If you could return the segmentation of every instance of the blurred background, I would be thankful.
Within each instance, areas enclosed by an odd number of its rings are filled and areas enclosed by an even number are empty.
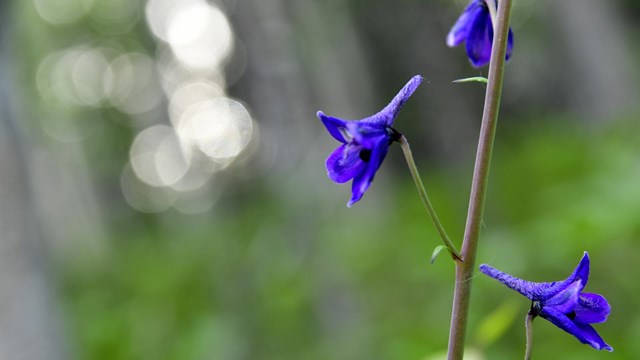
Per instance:
[[[396,118],[396,128],[408,136],[432,200],[456,245],[462,237],[484,93],[481,84],[451,84],[453,79],[487,74],[470,67],[463,48],[447,49],[444,38],[467,2],[436,0],[147,0],[3,0],[0,8],[0,359],[443,359],[446,350],[453,283],[453,266],[444,255],[430,266],[430,254],[440,242],[417,196],[399,148],[395,145],[363,200],[347,210],[351,187],[330,182],[323,161],[337,145],[314,115],[316,111],[356,120],[379,111],[415,73],[428,78]],[[535,322],[534,357],[557,359],[631,359],[640,354],[640,288],[637,280],[640,228],[640,145],[639,124],[640,0],[515,1],[513,10],[514,50],[507,72],[478,263],[486,263],[532,281],[559,281],[570,273],[586,249],[591,254],[592,272],[587,291],[605,294],[614,309],[608,321],[595,327],[616,352],[599,353],[541,319]],[[524,317],[531,303],[492,280],[479,275],[474,284],[467,354],[468,359],[520,359],[524,350]]]

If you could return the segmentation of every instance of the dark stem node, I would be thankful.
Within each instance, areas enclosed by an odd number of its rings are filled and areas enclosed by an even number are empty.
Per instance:
[[[540,302],[538,301],[532,301],[531,307],[529,311],[529,315],[535,316],[534,317],[539,315],[542,308],[542,306]]]
[[[392,143],[393,142],[399,142],[403,134],[399,132],[395,129],[392,127],[387,127],[387,132],[390,137]]]

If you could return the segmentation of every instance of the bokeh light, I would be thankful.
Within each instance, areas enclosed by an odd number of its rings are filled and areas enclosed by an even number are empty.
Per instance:
[[[89,12],[95,0],[32,0],[36,10],[42,19],[53,25],[61,25],[71,23],[78,20]]]
[[[100,106],[105,98],[104,77],[108,67],[108,62],[105,55],[106,49],[80,46],[63,50],[49,55],[41,61],[36,77],[38,90],[44,98],[59,105],[74,106],[89,106],[93,107]]]
[[[168,41],[177,59],[190,67],[197,69],[214,69],[223,64],[230,54],[233,47],[233,37],[229,22],[224,13],[218,8],[203,1],[192,3],[181,8],[172,18],[167,31]]]
[[[134,171],[132,167],[128,165],[123,168],[120,178],[120,185],[124,198],[129,206],[138,211],[145,213],[156,213],[164,211],[171,207],[178,197],[178,195],[173,189],[166,187],[153,187],[141,180]]]
[[[245,148],[251,138],[253,122],[246,108],[239,102],[229,98],[220,97],[210,100],[196,103],[188,107],[177,120],[177,130],[180,137],[187,145],[195,146],[213,159],[223,162],[235,157]]]
[[[110,35],[125,34],[132,29],[141,17],[141,7],[140,0],[91,0],[95,2],[90,12],[90,16],[94,21],[95,25],[99,32]]]
[[[108,67],[108,63],[102,52],[98,49],[86,49],[80,53],[71,70],[71,72],[74,88],[74,92],[78,100],[82,103],[89,106],[99,106],[105,97],[104,84],[104,75]]]
[[[226,74],[223,68],[210,69],[204,72],[189,68],[177,60],[169,47],[164,44],[159,44],[156,57],[157,65],[160,72],[162,87],[169,98],[173,92],[180,88],[186,83],[204,81],[212,83],[224,90],[227,87]]]
[[[182,83],[180,87],[170,95],[169,113],[171,118],[174,123],[178,122],[180,117],[188,108],[194,104],[220,97],[225,95],[224,90],[219,86],[213,82],[203,79]]]
[[[225,62],[233,50],[233,32],[225,14],[215,5],[202,0],[193,0],[177,3],[164,0],[152,0],[147,5],[147,19],[152,32],[160,39],[168,43],[177,59],[188,67],[198,70],[209,69],[215,69]]]
[[[245,149],[252,142],[257,143],[257,132],[253,132],[254,122],[244,104],[226,96],[225,66],[233,53],[234,45],[233,31],[225,13],[214,3],[201,0],[189,0],[178,2],[163,0],[150,0],[145,7],[146,20],[151,31],[159,40],[156,58],[161,84],[169,103],[168,108],[169,118],[179,142],[171,142],[172,146],[180,146],[182,156],[178,158],[185,160],[186,170],[176,181],[165,181],[174,178],[170,176],[161,178],[160,164],[149,165],[147,161],[133,160],[134,154],[143,154],[137,159],[143,159],[158,149],[154,146],[142,146],[134,151],[132,146],[131,164],[135,172],[146,183],[156,186],[169,186],[182,194],[175,207],[187,213],[195,211],[187,206],[187,199],[196,199],[191,194],[211,188],[212,175],[229,166]],[[202,211],[212,206],[212,202],[201,202],[196,208]],[[150,134],[161,137],[154,129]],[[141,140],[140,144],[148,143]]]
[[[168,40],[168,27],[172,18],[177,11],[186,5],[200,1],[201,0],[185,0],[181,1],[167,0],[149,0],[146,4],[145,13],[147,22],[152,33],[161,40],[167,42]]]
[[[121,55],[110,62],[105,83],[110,103],[115,107],[124,112],[131,114],[138,114],[150,111],[159,105],[162,99],[162,94],[159,84],[155,61],[147,55],[140,53],[130,53]]]
[[[137,177],[142,181],[152,186],[161,187],[169,186],[177,182],[187,171],[188,165],[185,159],[182,155],[178,140],[172,128],[165,125],[155,125],[139,133],[134,140],[130,150],[130,160],[131,166]]]

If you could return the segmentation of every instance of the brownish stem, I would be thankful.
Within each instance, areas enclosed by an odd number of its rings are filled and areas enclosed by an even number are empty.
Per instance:
[[[467,219],[461,253],[463,262],[456,262],[456,272],[455,285],[449,341],[448,354],[448,360],[462,360],[463,358],[473,274],[475,266],[477,248],[482,220],[492,152],[499,110],[503,82],[508,33],[512,2],[511,0],[500,0],[494,25],[494,34],[483,115],[474,171]]]
[[[526,331],[526,347],[524,360],[531,360],[532,353],[533,337],[533,325],[532,323],[535,317],[536,316],[532,313],[530,311],[527,315],[525,323]]]

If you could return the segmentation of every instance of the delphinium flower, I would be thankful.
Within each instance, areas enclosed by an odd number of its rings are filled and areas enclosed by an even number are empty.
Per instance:
[[[360,200],[365,192],[369,187],[387,153],[390,144],[400,139],[402,135],[392,127],[395,118],[402,106],[422,82],[422,76],[416,75],[403,87],[388,105],[379,112],[361,120],[349,121],[325,115],[321,110],[316,114],[332,136],[342,143],[326,160],[326,167],[329,178],[336,183],[345,183],[352,179],[352,196],[347,206],[351,207],[355,203]]]
[[[605,322],[610,312],[610,306],[605,298],[598,294],[582,292],[588,281],[590,266],[589,254],[585,251],[583,258],[570,276],[564,281],[539,283],[526,281],[502,272],[486,264],[480,265],[480,271],[489,276],[499,281],[508,287],[520,293],[532,301],[530,315],[539,316],[548,320],[556,326],[574,336],[583,343],[591,346],[595,349],[613,351],[612,347],[607,344],[590,324]]]
[[[472,0],[463,12],[448,34],[447,39],[447,45],[451,47],[455,47],[466,41],[466,51],[470,61],[473,66],[479,68],[489,63],[490,59],[494,32],[492,18],[489,6],[497,7],[497,0],[477,0]],[[506,57],[507,61],[510,58],[513,47],[513,33],[509,27]],[[486,3],[492,1],[493,4]]]

